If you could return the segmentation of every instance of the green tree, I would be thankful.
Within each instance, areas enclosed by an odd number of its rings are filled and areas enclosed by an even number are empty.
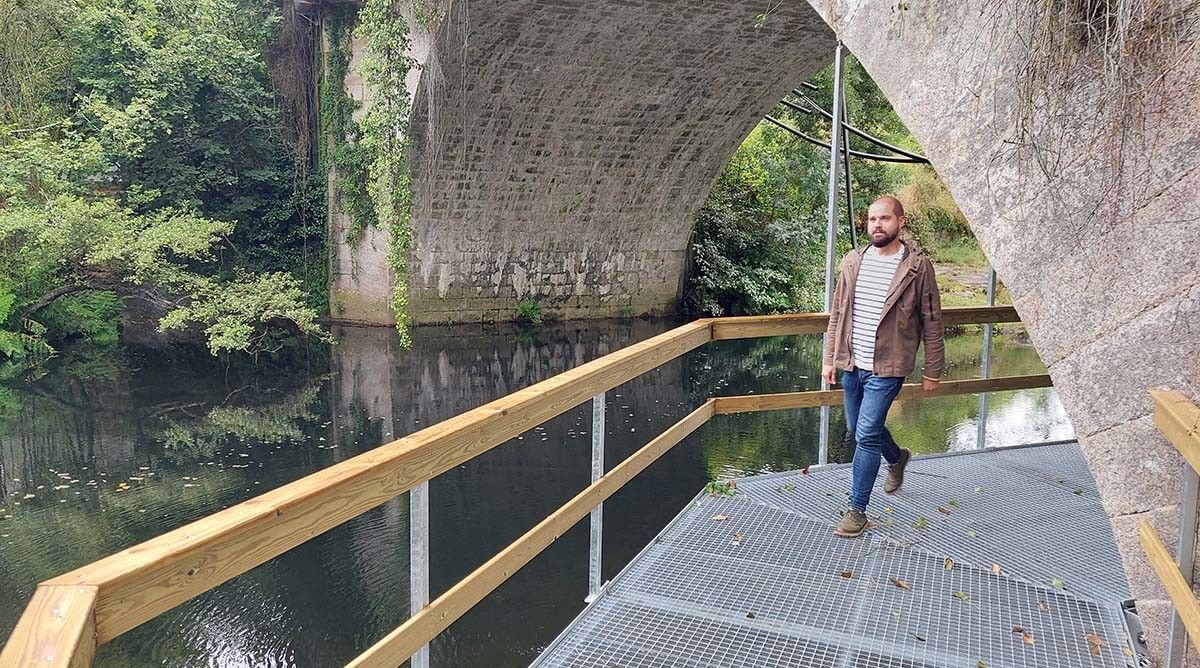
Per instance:
[[[744,141],[723,171],[698,216],[691,249],[692,268],[685,305],[691,311],[714,315],[732,315],[779,312],[803,307],[812,303],[814,282],[801,268],[812,262],[814,224],[797,203],[794,184],[780,176],[779,163],[787,160],[787,155],[764,139],[764,129],[760,126]]]
[[[266,61],[281,22],[275,5],[261,0],[0,0],[0,70],[7,78],[0,85],[0,298],[0,357],[12,370],[34,366],[63,343],[79,338],[110,345],[117,341],[116,321],[124,299],[137,298],[153,304],[164,315],[160,329],[195,327],[203,331],[212,352],[270,350],[281,346],[280,331],[321,334],[314,320],[324,298],[323,225],[316,182],[297,177],[298,157],[283,126]]]
[[[685,308],[692,312],[714,315],[766,313],[820,309],[824,271],[824,239],[826,222],[829,152],[767,122],[761,122],[745,139],[718,179],[698,215],[690,247],[691,259]],[[902,146],[918,148],[882,94],[855,58],[848,58],[845,65],[847,107],[852,123],[868,132]],[[910,179],[906,169],[892,164],[853,159],[851,185],[859,215],[871,198],[897,189]],[[780,104],[771,115],[813,137],[829,142],[830,125],[819,113],[803,114]],[[832,67],[820,71],[812,80],[818,90],[806,92],[814,104],[831,109]],[[843,222],[839,228],[839,254],[850,247]],[[838,198],[839,220],[846,221],[844,195]],[[877,152],[856,139],[853,147]]]

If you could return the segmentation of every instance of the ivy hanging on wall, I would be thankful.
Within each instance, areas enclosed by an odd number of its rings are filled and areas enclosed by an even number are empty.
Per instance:
[[[412,189],[408,158],[411,102],[405,79],[416,64],[409,55],[409,25],[393,0],[368,0],[360,7],[332,5],[326,19],[329,50],[327,73],[321,91],[323,127],[329,158],[327,166],[335,172],[335,202],[351,217],[346,242],[356,244],[368,225],[380,225],[388,232],[388,261],[394,276],[391,304],[403,345],[409,344],[408,300]],[[358,120],[353,119],[357,104],[345,91],[344,81],[349,69],[352,37],[363,40],[364,54],[358,68],[371,97],[371,103]],[[418,0],[412,4],[415,17],[427,29],[439,16],[429,3]]]
[[[409,55],[409,27],[393,0],[366,0],[359,13],[359,22],[355,34],[364,40],[364,55],[359,68],[373,101],[359,122],[359,143],[368,157],[368,193],[373,205],[376,219],[388,232],[388,260],[394,276],[391,303],[402,342],[406,346],[409,341],[408,289],[409,285],[408,257],[410,252],[412,188],[408,157],[411,102],[406,85],[407,76],[415,64]]]
[[[320,88],[320,110],[324,167],[335,175],[330,206],[335,206],[350,217],[350,224],[345,241],[352,245],[358,241],[366,227],[378,223],[377,218],[368,194],[368,172],[369,158],[361,139],[361,131],[353,116],[358,104],[346,91],[344,83],[348,73],[352,47],[351,40],[357,13],[353,5],[334,5],[329,6],[324,20],[328,43],[327,64]]]

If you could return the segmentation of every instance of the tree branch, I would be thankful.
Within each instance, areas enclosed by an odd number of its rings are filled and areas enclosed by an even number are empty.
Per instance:
[[[67,285],[61,286],[45,294],[32,304],[22,311],[20,315],[20,320],[25,320],[43,308],[44,308],[58,299],[69,294],[96,289],[92,286],[88,284]]]

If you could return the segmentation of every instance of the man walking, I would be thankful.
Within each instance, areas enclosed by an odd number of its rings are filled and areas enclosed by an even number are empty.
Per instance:
[[[898,235],[905,222],[903,206],[895,197],[886,196],[876,199],[868,208],[867,230],[871,244],[847,253],[841,263],[831,308],[823,356],[822,377],[832,386],[837,369],[842,371],[846,425],[857,441],[852,467],[852,489],[849,506],[835,530],[838,536],[853,537],[861,535],[867,526],[866,510],[882,457],[889,463],[884,491],[890,494],[899,491],[911,452],[897,445],[884,424],[889,408],[902,387],[904,377],[913,372],[918,344],[924,342],[925,358],[922,386],[927,394],[937,389],[944,362],[944,348],[940,301],[935,274],[930,260],[918,249],[900,241]]]

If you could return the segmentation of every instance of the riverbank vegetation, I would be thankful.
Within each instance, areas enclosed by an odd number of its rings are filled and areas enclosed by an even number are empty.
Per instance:
[[[829,151],[804,141],[765,120],[748,135],[722,172],[698,216],[689,249],[689,268],[684,307],[690,313],[706,315],[737,315],[822,310]],[[944,184],[928,165],[903,165],[852,158],[851,185],[859,230],[867,204],[879,194],[894,193],[906,204],[908,238],[928,250],[938,264],[953,271],[955,286],[966,286],[963,300],[952,298],[952,304],[977,303],[978,284],[968,272],[959,277],[956,268],[986,269],[986,262],[964,218]],[[918,153],[921,149],[862,66],[851,55],[845,65],[847,110],[852,125],[892,144]],[[816,113],[807,115],[780,104],[771,115],[811,136],[829,142],[829,123]],[[832,107],[832,67],[827,67],[810,80],[815,88],[804,93],[826,111]],[[838,256],[850,249],[844,190],[839,199]],[[876,154],[880,150],[852,135],[851,148]]]
[[[110,0],[0,1],[0,248],[0,376],[12,376],[36,367],[64,344],[82,339],[100,345],[115,345],[121,312],[131,300],[151,308],[160,330],[187,330],[202,337],[212,353],[276,351],[291,333],[323,336],[315,319],[324,306],[325,282],[323,179],[315,178],[308,148],[300,145],[268,66],[269,54],[278,47],[282,18],[275,4],[264,0],[168,0],[131,4]]]

